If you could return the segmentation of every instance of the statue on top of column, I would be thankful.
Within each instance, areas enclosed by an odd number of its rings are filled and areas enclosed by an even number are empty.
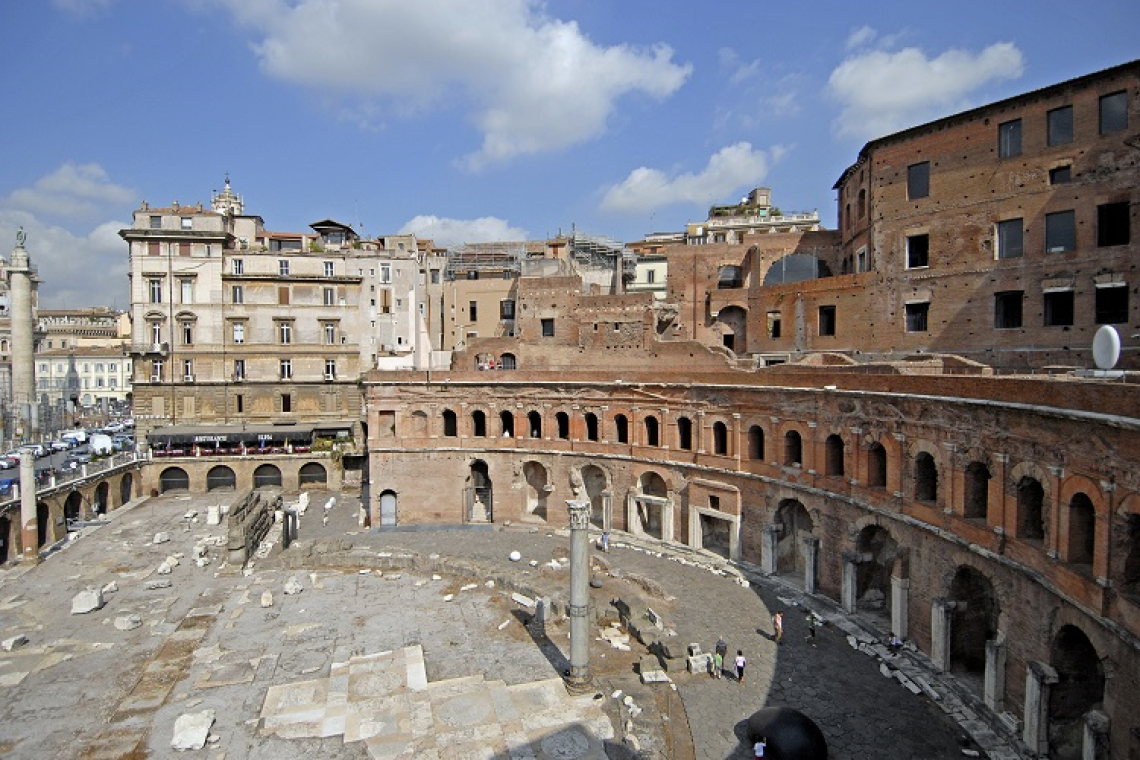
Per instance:
[[[21,226],[16,233],[16,242],[17,248],[24,248],[27,236],[26,232],[24,230]]]

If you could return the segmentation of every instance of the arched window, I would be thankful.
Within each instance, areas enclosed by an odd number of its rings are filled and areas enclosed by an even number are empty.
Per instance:
[[[728,455],[727,439],[728,440],[727,428],[724,422],[716,421],[713,426],[713,435],[714,453],[718,455]]]
[[[615,430],[618,443],[629,444],[629,430],[628,419],[624,414],[619,414],[614,416]]]
[[[234,470],[227,466],[223,465],[218,465],[211,468],[207,473],[206,481],[207,491],[212,491],[221,489],[232,490],[236,488],[236,478]]]
[[[447,437],[457,437],[457,414],[452,410],[446,408],[443,412],[443,434]]]
[[[473,435],[476,437],[486,437],[487,431],[486,414],[481,410],[474,410],[472,414]]]
[[[968,464],[965,471],[965,482],[964,515],[967,518],[986,519],[988,515],[988,492],[991,476],[987,466],[983,463],[975,461]]]
[[[844,476],[844,444],[842,438],[836,434],[832,434],[825,440],[825,474],[829,476]]]
[[[867,485],[872,488],[885,488],[887,481],[887,457],[885,449],[880,443],[875,442],[871,444],[868,450],[867,465]]]
[[[803,459],[802,456],[802,439],[798,431],[792,430],[786,433],[784,439],[784,465],[790,467],[801,467]]]
[[[1077,493],[1072,498],[1069,505],[1068,528],[1068,550],[1067,559],[1070,563],[1084,565],[1091,565],[1095,554],[1095,508],[1090,498],[1085,493]]]
[[[505,410],[500,413],[501,431],[501,437],[508,438],[514,438],[514,425],[513,414],[509,411]]]
[[[499,369],[504,370],[513,370],[517,369],[516,358],[513,354],[505,353],[500,357],[499,364]]]
[[[189,477],[186,471],[178,467],[171,467],[162,471],[160,478],[160,489],[161,493],[165,493],[169,491],[184,491],[189,489]]]
[[[598,419],[597,415],[591,412],[585,415],[586,438],[590,441],[599,441]]]
[[[749,458],[753,460],[763,460],[765,456],[764,433],[763,429],[759,425],[755,425],[750,427],[748,434],[749,446]]]
[[[652,416],[647,416],[644,421],[645,439],[646,446],[659,446],[659,423],[656,417]]]
[[[557,437],[560,439],[565,440],[569,439],[569,417],[567,413],[561,411],[556,414]]]
[[[527,414],[529,433],[529,437],[534,438],[542,438],[542,419],[541,414],[537,411],[532,411]]]
[[[920,452],[915,456],[914,475],[915,479],[914,492],[914,497],[917,501],[928,502],[935,502],[937,498],[938,477],[937,470],[933,456],[927,452]]]
[[[679,417],[677,421],[678,444],[678,448],[682,450],[690,450],[693,448],[692,437],[692,421],[686,417]]]
[[[1024,476],[1019,481],[1017,485],[1016,501],[1018,537],[1032,542],[1042,542],[1045,536],[1044,503],[1044,491],[1040,482],[1035,478],[1028,476]]]

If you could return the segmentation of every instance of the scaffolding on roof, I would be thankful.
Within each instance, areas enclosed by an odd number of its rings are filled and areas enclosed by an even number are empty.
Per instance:
[[[594,236],[575,231],[570,235],[568,248],[570,257],[576,264],[592,268],[601,268],[614,269],[616,261],[620,259],[622,270],[622,279],[627,283],[632,282],[635,276],[636,262],[636,253],[626,249],[625,244],[607,236]]]
[[[521,268],[521,262],[527,258],[526,244],[522,242],[494,242],[490,243],[470,243],[448,248],[445,275],[446,280],[467,279],[470,272],[483,273],[497,273],[510,272],[517,276]]]

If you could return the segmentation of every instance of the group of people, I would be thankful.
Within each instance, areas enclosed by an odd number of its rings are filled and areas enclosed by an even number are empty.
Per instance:
[[[728,651],[727,643],[721,635],[714,648],[714,653],[712,658],[711,677],[718,679],[723,677]],[[738,649],[733,664],[733,671],[739,684],[744,684],[744,674],[747,662],[742,651]]]

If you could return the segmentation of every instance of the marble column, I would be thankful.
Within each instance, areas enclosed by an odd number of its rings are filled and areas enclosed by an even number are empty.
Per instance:
[[[588,534],[591,506],[589,501],[567,500],[570,519],[570,595],[569,604],[570,632],[570,673],[566,680],[567,689],[572,693],[583,693],[591,689],[589,666],[589,584],[590,564]]]
[[[909,617],[909,579],[891,576],[891,621],[892,629],[898,638],[904,640],[908,637]]]
[[[860,554],[845,552],[842,556],[842,570],[841,605],[845,612],[849,614],[856,612],[857,600],[857,567],[861,558]]]
[[[20,493],[21,507],[21,536],[23,560],[35,563],[39,562],[39,533],[37,511],[37,494],[34,469],[35,457],[30,449],[22,449],[19,454]]]
[[[999,636],[999,638],[986,641],[985,648],[984,699],[986,705],[996,713],[1002,712],[1004,708],[1005,674],[1007,651],[1003,638]]]
[[[781,525],[773,523],[764,526],[762,530],[761,571],[767,575],[776,575],[778,567],[778,544]]]
[[[1022,741],[1031,753],[1039,756],[1048,752],[1048,716],[1049,694],[1051,686],[1060,680],[1055,669],[1043,662],[1031,660],[1026,663],[1027,667],[1025,692]]]
[[[1082,742],[1082,760],[1108,760],[1110,756],[1109,751],[1109,735],[1110,719],[1104,712],[1097,710],[1092,710],[1085,715]]]
[[[952,623],[952,615],[958,603],[940,597],[932,602],[931,621],[931,659],[934,666],[941,671],[946,671],[950,669]]]
[[[805,567],[804,586],[806,594],[816,594],[818,589],[818,575],[820,539],[812,535],[805,535],[803,539],[805,555]]]

